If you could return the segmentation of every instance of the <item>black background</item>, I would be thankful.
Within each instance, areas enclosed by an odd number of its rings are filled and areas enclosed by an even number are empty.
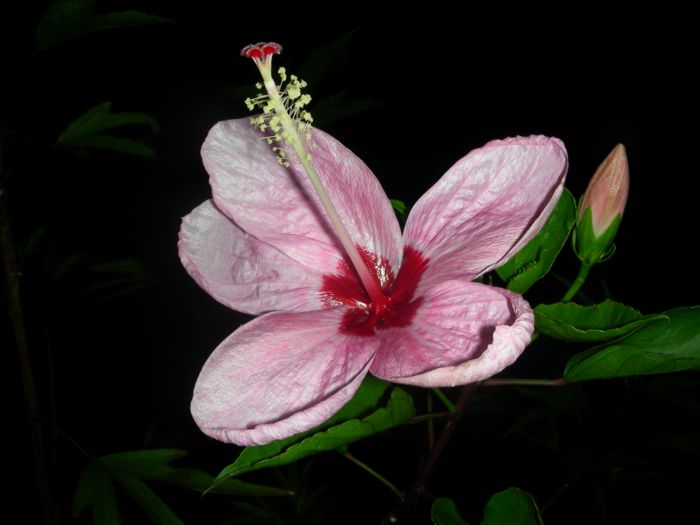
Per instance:
[[[171,18],[173,23],[92,33],[36,53],[32,36],[46,3],[1,8],[0,115],[6,126],[4,162],[16,241],[23,245],[39,227],[47,230],[40,252],[24,264],[22,286],[43,414],[55,407],[57,425],[95,455],[149,447],[177,447],[191,451],[190,464],[215,472],[235,458],[236,449],[207,440],[190,421],[188,403],[198,371],[211,350],[245,318],[217,304],[194,285],[179,264],[175,247],[180,218],[210,195],[198,151],[208,129],[218,120],[245,116],[247,112],[235,89],[257,82],[255,66],[238,56],[244,44],[270,39],[284,44],[285,52],[274,60],[292,72],[311,52],[354,29],[347,57],[309,90],[317,101],[345,89],[349,96],[381,102],[382,106],[325,127],[370,165],[390,196],[412,203],[458,158],[493,138],[538,133],[561,137],[570,152],[568,186],[578,198],[598,164],[619,141],[627,146],[632,188],[613,259],[593,270],[587,291],[593,301],[609,296],[649,313],[698,302],[697,270],[692,253],[697,236],[697,43],[690,14],[664,3],[640,2],[626,9],[582,3],[566,10],[545,4],[512,6],[462,3],[460,9],[436,3],[412,9],[402,5],[383,12],[367,4],[299,5],[256,2],[224,7],[210,0],[176,5],[146,1],[99,3],[98,13],[131,8]],[[565,415],[558,419],[562,447],[555,453],[503,434],[532,400],[508,390],[485,392],[465,421],[429,487],[434,494],[453,497],[473,524],[489,495],[508,486],[520,486],[544,505],[566,484],[574,484],[546,511],[545,523],[663,522],[692,508],[697,484],[679,479],[698,464],[698,456],[650,448],[644,439],[660,431],[697,432],[697,411],[672,410],[652,396],[653,379],[588,384],[583,388],[585,432]],[[390,492],[341,458],[329,455],[311,463],[283,470],[284,482],[309,492],[322,488],[327,522],[377,523],[395,503]],[[83,111],[108,100],[116,111],[140,111],[155,116],[162,130],[155,137],[138,127],[126,134],[151,144],[160,159],[146,160],[98,151],[83,160],[54,145],[59,132]],[[8,324],[3,316],[2,352],[7,404],[5,428],[13,491],[9,504],[33,522],[35,506],[20,380]],[[424,449],[422,428],[357,445],[355,450],[402,487],[410,484]],[[91,265],[132,256],[144,262],[154,277],[151,287],[116,298],[90,289],[97,281]],[[237,511],[221,498],[189,496],[164,488],[160,492],[188,523],[220,523]],[[53,473],[65,522],[83,459],[59,439]],[[512,375],[555,378],[572,350],[545,347],[540,354],[526,354]],[[647,464],[645,477],[610,487],[604,475],[615,468],[600,450],[624,450]],[[556,301],[566,287],[552,280],[550,287],[533,288],[532,301]],[[570,280],[577,270],[572,255],[565,254],[554,271]],[[697,396],[695,377],[680,374],[665,382],[692,385],[688,391]],[[588,454],[573,478],[567,457]],[[292,524],[294,502],[274,503]],[[126,507],[125,523],[140,523],[140,511]],[[273,484],[280,480],[263,473],[253,479]],[[416,523],[427,522],[425,504],[416,515]],[[61,264],[77,255],[83,256],[67,270]],[[48,387],[52,367],[56,384]]]

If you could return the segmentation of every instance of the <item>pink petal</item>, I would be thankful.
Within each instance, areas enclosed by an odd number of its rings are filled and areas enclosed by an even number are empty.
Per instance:
[[[530,341],[534,326],[534,316],[527,302],[520,296],[506,290],[466,281],[447,281],[426,290],[423,301],[409,327],[381,330],[377,332],[383,343],[370,369],[372,374],[389,381],[422,386],[453,386],[479,381],[497,373],[514,362]]]
[[[245,233],[215,207],[212,201],[205,201],[183,219],[179,237],[178,247],[181,260],[187,271],[200,286],[218,301],[235,310],[255,315],[273,310],[300,311],[315,310],[323,307],[318,297],[323,276],[316,270],[302,265],[271,246]]]
[[[271,147],[247,119],[220,122],[212,128],[202,148],[202,157],[210,178],[214,200],[219,208],[246,232],[275,247],[296,261],[327,273],[334,273],[344,252],[340,247],[322,206],[306,175],[293,154],[289,153],[290,169],[280,166]],[[387,197],[376,178],[360,159],[331,136],[319,130],[313,130],[313,137],[316,147],[310,149],[314,164],[329,195],[354,242],[374,253],[386,256],[393,268],[399,266],[403,247],[399,225]]]
[[[204,433],[218,440],[247,446],[266,443],[305,431],[323,422],[340,409],[354,394],[366,374],[379,342],[376,338],[338,335],[338,328],[344,308],[301,313],[270,313],[259,317],[238,329],[217,348],[205,363],[195,386],[191,408],[195,421]]]
[[[416,203],[409,216],[405,229],[405,243],[421,251],[431,262],[422,280],[422,286],[450,279],[471,279],[499,265],[537,234],[553,209],[561,192],[567,168],[567,155],[563,143],[557,139],[537,136],[490,142],[482,148],[473,151],[459,161]]]

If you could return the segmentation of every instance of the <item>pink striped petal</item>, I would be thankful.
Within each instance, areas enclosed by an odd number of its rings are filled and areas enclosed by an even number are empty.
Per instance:
[[[421,251],[431,262],[422,280],[422,287],[450,279],[472,279],[499,265],[537,234],[553,209],[562,190],[567,167],[567,155],[563,143],[557,139],[539,136],[531,136],[490,142],[482,148],[473,151],[459,161],[416,203],[409,216],[405,229],[405,243]]]
[[[195,421],[204,433],[218,440],[247,446],[262,444],[288,437],[312,428],[329,418],[351,399],[366,374],[379,343],[378,339],[358,336],[338,335],[338,329],[344,308],[300,313],[269,313],[257,318],[238,329],[217,348],[206,362],[196,383],[191,408]]]
[[[372,374],[392,382],[432,387],[437,386],[454,386],[478,381],[496,374],[514,362],[529,342],[534,328],[534,316],[527,302],[520,296],[506,290],[468,281],[447,281],[427,289],[423,297],[423,301],[409,327],[377,331],[382,344],[371,367]]]
[[[188,272],[199,285],[219,302],[235,310],[254,315],[275,310],[298,311],[317,310],[323,306],[318,298],[323,276],[314,269],[302,265],[271,246],[245,233],[215,207],[212,201],[205,201],[183,219],[179,237],[178,248],[181,261]]]
[[[247,119],[220,122],[212,128],[202,148],[202,157],[210,178],[214,200],[219,208],[246,232],[273,246],[300,263],[327,273],[335,272],[343,253],[322,207],[305,173],[292,154],[288,155],[292,166],[287,169],[279,165],[270,146]],[[313,130],[313,137],[316,147],[310,149],[314,164],[329,195],[354,242],[374,253],[384,255],[393,267],[399,267],[403,245],[399,225],[389,202],[377,179],[360,159],[331,136],[319,130]]]

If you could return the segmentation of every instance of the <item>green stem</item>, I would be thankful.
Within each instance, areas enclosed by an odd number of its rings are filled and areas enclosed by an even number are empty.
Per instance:
[[[367,472],[374,477],[392,491],[398,498],[402,498],[402,492],[392,483],[373,469],[366,464],[355,457],[349,452],[347,451],[339,451],[343,456]]]
[[[577,276],[575,280],[569,289],[563,297],[561,302],[569,302],[578,292],[584,283],[588,275],[592,265],[582,262]]]
[[[512,379],[504,378],[502,379],[490,379],[482,381],[481,384],[485,386],[536,386],[557,387],[566,386],[567,382],[563,379],[518,379],[514,378]]]
[[[436,412],[419,415],[414,417],[409,420],[409,424],[417,424],[426,421],[433,421],[437,419],[443,419],[448,418],[454,413],[450,412],[445,411],[441,412]]]
[[[439,388],[432,388],[432,391],[451,413],[455,413],[456,407]]]

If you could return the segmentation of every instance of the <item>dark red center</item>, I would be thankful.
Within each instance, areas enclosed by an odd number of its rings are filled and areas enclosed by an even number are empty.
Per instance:
[[[248,58],[257,59],[261,59],[268,56],[281,53],[282,49],[282,46],[273,42],[259,42],[259,43],[246,46],[241,51],[241,55]]]
[[[342,320],[340,330],[343,333],[358,335],[375,335],[375,330],[396,327],[404,327],[410,325],[423,298],[414,296],[418,284],[429,262],[417,249],[408,246],[404,248],[403,262],[396,276],[387,259],[358,246],[360,254],[382,292],[382,300],[372,301],[355,270],[347,258],[341,261],[335,274],[324,274],[321,295],[323,303],[329,307],[344,306],[349,307]]]

